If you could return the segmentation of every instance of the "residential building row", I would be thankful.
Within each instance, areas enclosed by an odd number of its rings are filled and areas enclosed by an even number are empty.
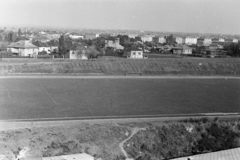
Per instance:
[[[7,51],[12,53],[14,55],[25,57],[33,57],[34,55],[38,55],[44,52],[48,54],[58,49],[58,41],[51,41],[47,43],[41,42],[42,41],[37,41],[33,43],[32,43],[28,40],[20,40],[20,41],[13,43],[7,46]]]
[[[237,39],[233,39],[217,38],[203,38],[199,37],[199,38],[188,37],[184,38],[180,37],[174,37],[174,41],[178,44],[184,44],[191,45],[193,44],[204,45],[206,46],[212,44],[216,44],[223,45],[229,43],[237,43],[240,41]],[[144,42],[148,41],[149,42],[159,43],[162,44],[166,43],[166,36],[160,37],[151,37],[151,39],[148,35],[147,37],[141,37],[142,41]]]

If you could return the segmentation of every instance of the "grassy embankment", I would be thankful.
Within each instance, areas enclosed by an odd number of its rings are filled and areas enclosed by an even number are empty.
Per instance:
[[[175,157],[186,156],[200,153],[209,152],[232,148],[240,146],[240,119],[212,119],[212,120],[204,118],[202,119],[192,119],[183,121],[173,122],[172,121],[166,122],[155,121],[149,122],[128,122],[116,124],[91,124],[86,123],[72,126],[41,128],[36,128],[4,131],[0,132],[0,154],[5,151],[6,153],[11,151],[16,156],[23,147],[28,147],[39,150],[43,156],[51,156],[72,154],[85,152],[96,157],[100,157],[105,160],[116,160],[125,159],[118,145],[131,134],[130,129],[136,127],[146,128],[146,130],[142,130],[137,133],[129,140],[125,144],[125,149],[130,157],[137,159],[146,159],[150,160],[157,159],[167,159]]]
[[[106,75],[124,75],[127,73],[132,73],[134,72],[143,73],[143,75],[229,75],[236,76],[240,75],[240,59],[236,58],[166,58],[134,60],[130,59],[118,58],[99,58],[101,59],[87,61],[81,60],[35,60],[31,61],[29,60],[9,61],[0,63],[0,74],[23,73],[71,73],[75,74],[96,73],[100,73]]]

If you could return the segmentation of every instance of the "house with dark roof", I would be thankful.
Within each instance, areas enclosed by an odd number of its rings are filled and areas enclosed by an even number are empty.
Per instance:
[[[39,41],[36,41],[32,43],[34,44],[34,45],[38,47],[38,51],[41,52],[45,51],[46,53],[47,51],[47,54],[51,53],[51,51],[50,47],[47,43]]]
[[[212,43],[212,39],[210,38],[204,38],[204,42],[202,43],[206,46],[208,46]]]
[[[182,46],[173,47],[169,50],[174,54],[181,55],[181,54],[186,55],[191,55],[192,53],[192,48],[186,45],[184,45]]]
[[[187,55],[191,55],[192,53],[193,48],[192,50],[192,48],[186,45],[183,45],[182,48],[182,54]]]
[[[142,48],[135,47],[131,47],[129,48],[124,49],[124,55],[128,57],[126,58],[135,59],[143,59],[148,57],[144,55]]]
[[[116,50],[122,50],[125,48],[121,45],[120,44],[119,38],[112,37],[108,37],[110,38],[105,39],[105,48],[110,47],[115,49]]]
[[[11,44],[7,46],[7,50],[11,52],[16,55],[21,56],[26,56],[33,57],[33,55],[37,55],[38,53],[38,47],[30,43],[30,42],[26,40],[22,40]]]
[[[59,43],[59,41],[57,40],[52,40],[48,42],[47,43],[50,48],[50,50],[51,52],[58,51]]]
[[[87,60],[88,58],[86,54],[85,55],[86,47],[79,43],[77,43],[73,44],[70,48],[68,54],[69,54],[68,58],[69,56],[69,59],[78,59]]]

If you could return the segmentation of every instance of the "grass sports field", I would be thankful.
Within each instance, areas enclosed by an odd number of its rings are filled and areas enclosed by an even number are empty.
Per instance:
[[[0,79],[0,120],[13,119],[51,118],[74,117],[97,116],[115,116],[138,115],[188,114],[191,113],[208,113],[231,112],[240,112],[240,100],[239,96],[240,90],[240,83],[239,79],[222,78],[208,79],[193,79],[189,78],[179,79],[164,78],[154,79],[135,78],[129,79],[112,79],[108,78],[100,79],[86,79],[82,78],[76,79],[63,79],[57,78],[53,79],[23,78],[9,78],[5,79]]]

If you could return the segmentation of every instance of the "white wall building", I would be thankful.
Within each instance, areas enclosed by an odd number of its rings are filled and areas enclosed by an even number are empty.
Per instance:
[[[182,54],[188,55],[192,54],[192,48],[184,45],[182,48]]]
[[[79,52],[75,50],[70,50],[69,53],[69,59],[77,59],[88,60],[88,58],[86,54],[85,53],[81,54],[77,53]]]
[[[185,44],[197,44],[197,38],[192,38],[189,37],[185,38]]]
[[[111,39],[107,40],[109,39],[105,40],[105,47],[111,47],[115,49],[122,50],[125,48],[121,45],[120,46],[119,38],[115,38],[117,39]]]
[[[208,45],[212,44],[212,39],[208,38],[205,38],[203,42],[204,45]]]
[[[176,37],[175,40],[178,44],[182,44],[183,42],[183,38],[179,37]]]
[[[141,39],[143,42],[152,42],[153,38],[152,36],[142,36]]]
[[[72,39],[84,39],[84,36],[78,35],[70,35],[68,36]]]
[[[136,59],[143,59],[144,58],[143,51],[138,49],[134,50],[127,51],[127,58]]]
[[[12,53],[17,55],[20,56],[26,56],[33,57],[33,55],[37,55],[38,53],[38,47],[32,44],[27,40],[23,40],[19,41],[15,43],[10,44],[7,48],[7,50],[12,52]]]
[[[219,42],[225,42],[225,39],[223,38],[219,38]]]
[[[162,43],[166,43],[166,38],[164,37],[159,37],[159,43],[164,44]]]
[[[233,39],[233,43],[238,43],[238,39]]]

